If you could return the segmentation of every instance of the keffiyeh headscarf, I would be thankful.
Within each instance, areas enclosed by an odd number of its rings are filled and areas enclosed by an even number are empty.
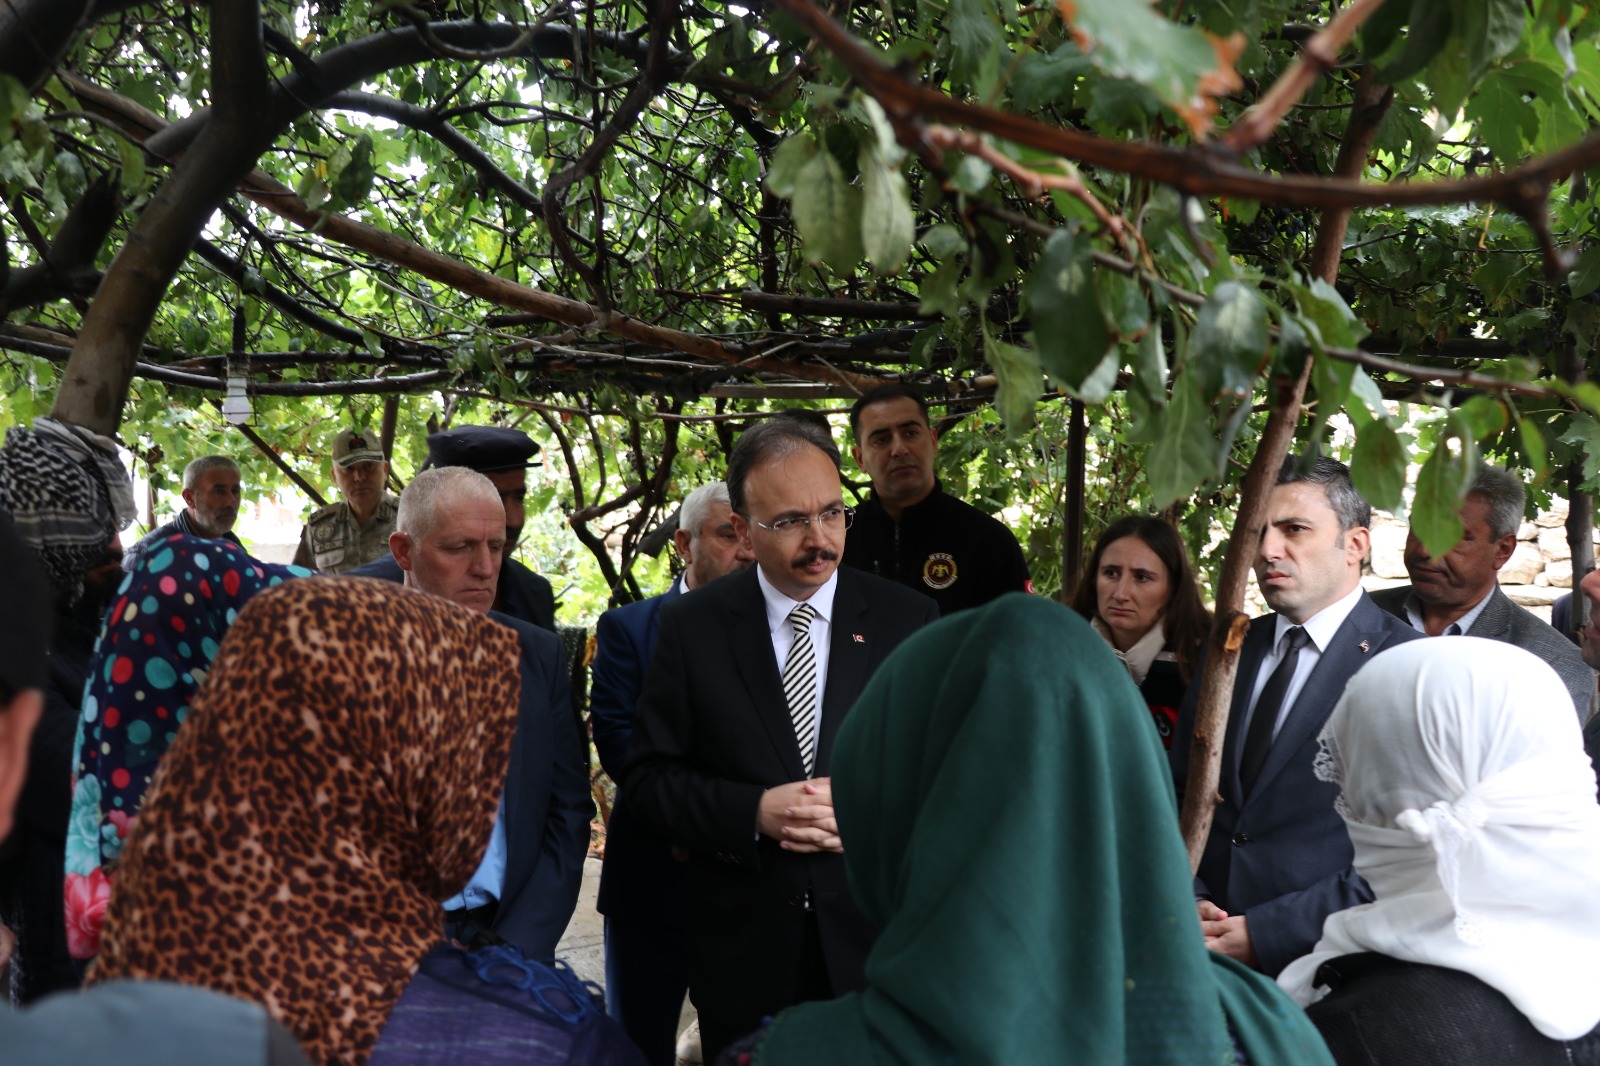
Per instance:
[[[264,591],[240,613],[163,764],[125,847],[92,981],[121,977],[176,980],[260,1002],[293,1032],[314,1061],[364,1064],[393,1006],[427,952],[443,939],[442,901],[463,888],[483,857],[504,780],[518,707],[519,647],[515,631],[447,601],[374,580],[307,578]]]
[[[75,750],[71,815],[67,833],[65,895],[68,950],[74,959],[87,960],[97,953],[104,909],[111,892],[115,866],[155,770],[187,718],[190,701],[205,676],[229,627],[252,596],[289,578],[310,576],[308,569],[258,562],[229,541],[179,536],[154,547],[123,580],[111,606],[90,664]]]
[[[1354,847],[1354,866],[1373,888],[1374,902],[1330,915],[1314,952],[1285,968],[1279,983],[1304,1005],[1326,993],[1312,984],[1322,963],[1346,954],[1365,952],[1467,972],[1505,995],[1543,1035],[1564,1041],[1581,1037],[1600,1021],[1600,847],[1600,806],[1595,803],[1595,778],[1563,683],[1546,663],[1518,647],[1480,638],[1454,637],[1413,642],[1387,650],[1353,678],[1325,728],[1318,775],[1341,785],[1340,807]]]
[[[1305,1016],[1264,977],[1204,948],[1166,758],[1126,670],[1080,616],[1047,600],[1016,593],[913,634],[884,662],[839,729],[834,752],[832,787],[854,898],[881,932],[866,962],[867,991],[782,1011],[754,1048],[756,1064],[1117,1063],[1219,1066],[1235,1061],[1229,1026],[1255,1066],[1331,1064],[1325,1047]]]
[[[116,441],[47,416],[36,419],[32,429],[11,427],[0,450],[0,508],[11,513],[20,538],[36,551],[57,596],[70,604],[81,596],[83,573],[104,559],[110,538],[131,523],[135,514],[130,480],[120,461]]]

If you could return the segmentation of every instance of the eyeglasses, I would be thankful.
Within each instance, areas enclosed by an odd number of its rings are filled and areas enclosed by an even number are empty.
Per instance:
[[[855,515],[854,508],[834,507],[822,511],[814,517],[798,516],[780,519],[770,525],[752,519],[752,524],[775,534],[780,537],[798,537],[815,522],[820,528],[829,532],[843,531],[852,525]]]

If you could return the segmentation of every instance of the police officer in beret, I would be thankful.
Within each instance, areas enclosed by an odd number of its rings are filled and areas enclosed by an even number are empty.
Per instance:
[[[362,430],[346,429],[336,436],[331,459],[332,477],[343,498],[314,512],[304,526],[293,563],[327,574],[341,574],[386,555],[389,537],[394,530],[399,499],[384,490],[389,468],[378,438]]]
[[[463,466],[486,475],[499,492],[506,515],[507,533],[494,610],[555,632],[555,605],[553,591],[548,581],[511,557],[523,531],[525,520],[526,473],[528,467],[540,465],[536,457],[540,447],[523,431],[501,427],[467,426],[432,434],[427,438],[428,458],[425,467]],[[375,561],[350,572],[355,576],[375,577],[400,582],[404,575],[392,556],[387,554]]]

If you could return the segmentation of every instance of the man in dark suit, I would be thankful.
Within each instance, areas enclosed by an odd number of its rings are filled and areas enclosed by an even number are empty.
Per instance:
[[[1315,945],[1328,914],[1372,899],[1371,891],[1351,866],[1353,851],[1342,820],[1334,808],[1338,785],[1318,779],[1313,770],[1321,730],[1351,675],[1386,647],[1420,636],[1410,627],[1377,607],[1359,586],[1362,565],[1369,548],[1370,508],[1354,489],[1344,465],[1322,457],[1304,468],[1290,455],[1272,492],[1254,568],[1264,597],[1276,612],[1253,620],[1242,648],[1222,757],[1220,799],[1197,877],[1198,908],[1208,946],[1272,975]],[[1193,685],[1184,702],[1170,755],[1180,796],[1184,790],[1199,685]]]
[[[597,910],[604,915],[606,995],[608,1013],[619,1021],[652,1066],[672,1066],[676,1058],[675,1039],[688,981],[688,879],[686,862],[665,842],[639,827],[620,796],[608,822]],[[592,669],[591,714],[594,743],[605,771],[620,781],[646,668],[657,641],[659,611],[666,604],[752,562],[754,557],[734,527],[726,484],[719,481],[697,487],[681,504],[673,543],[686,567],[666,593],[607,611],[599,617]]]
[[[1559,674],[1571,694],[1580,722],[1587,720],[1596,677],[1577,648],[1557,630],[1510,600],[1499,587],[1498,574],[1516,548],[1518,527],[1524,517],[1525,491],[1521,480],[1504,470],[1482,463],[1459,513],[1463,526],[1463,538],[1447,552],[1434,558],[1424,549],[1414,530],[1408,533],[1403,561],[1413,584],[1372,593],[1374,602],[1428,636],[1467,634],[1517,645],[1547,662]]]
[[[522,647],[520,708],[501,806],[485,857],[466,888],[445,903],[446,934],[468,943],[510,942],[531,958],[550,960],[576,906],[593,809],[570,704],[570,689],[560,641],[552,633],[489,609],[495,601],[505,535],[504,514],[496,488],[485,476],[461,467],[447,467],[419,473],[402,495],[390,546],[408,588],[442,597],[489,616],[516,631]]]
[[[882,659],[910,633],[939,616],[935,603],[895,583],[838,566],[850,517],[843,503],[837,449],[827,431],[795,419],[771,419],[744,432],[729,458],[728,483],[735,526],[758,564],[665,606],[627,760],[623,798],[643,825],[690,853],[690,994],[699,1012],[704,1060],[714,1062],[724,1047],[785,1006],[862,988],[864,960],[876,933],[850,899],[828,774],[834,737],[852,703]]]
[[[499,427],[468,426],[429,435],[426,468],[465,467],[484,475],[493,484],[502,503],[505,519],[503,554],[493,610],[555,633],[555,600],[549,581],[511,557],[525,526],[526,468],[539,465],[535,457],[540,447],[523,431]],[[347,572],[354,576],[372,577],[398,582],[403,578],[392,553]]]

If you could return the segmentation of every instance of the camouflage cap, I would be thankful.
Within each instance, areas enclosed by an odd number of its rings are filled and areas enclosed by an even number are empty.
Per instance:
[[[378,439],[362,430],[346,429],[336,436],[333,449],[332,461],[343,468],[358,462],[369,461],[386,462],[387,458],[381,449]]]

